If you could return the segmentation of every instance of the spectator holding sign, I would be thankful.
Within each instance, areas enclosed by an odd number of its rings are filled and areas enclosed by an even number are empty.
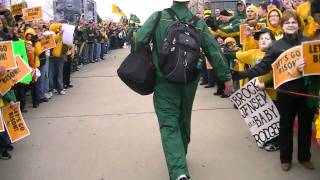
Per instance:
[[[13,27],[15,26],[15,20],[13,16],[12,15],[11,11],[5,8],[4,6],[5,5],[0,2],[0,15],[4,17],[8,24],[8,26]]]
[[[254,66],[260,62],[262,58],[263,58],[273,42],[276,40],[274,35],[269,29],[265,28],[260,31],[261,32],[256,32],[254,35],[255,40],[257,40],[259,45],[259,49],[252,49],[248,51],[228,52],[225,53],[227,58],[228,58],[231,62],[234,58],[243,63],[248,64],[253,67]],[[259,85],[261,90],[265,89],[266,85],[272,84],[272,71],[267,74],[259,77],[260,85]],[[263,148],[267,151],[275,151],[279,149],[278,140],[278,138],[275,138],[267,142]],[[273,101],[276,101],[276,96],[275,92],[272,88],[271,90],[267,90],[268,95],[270,96]]]
[[[296,115],[298,116],[299,123],[298,136],[298,159],[305,169],[313,170],[314,166],[311,162],[311,155],[310,150],[311,146],[312,124],[317,108],[319,105],[319,100],[285,93],[282,91],[296,92],[302,94],[309,94],[318,95],[320,87],[320,80],[319,76],[308,76],[287,82],[281,85],[277,94],[278,107],[281,118],[280,119],[280,134],[279,138],[280,144],[280,158],[282,170],[289,171],[291,167],[293,148],[293,126]],[[293,47],[301,45],[302,42],[310,39],[302,36],[299,30],[302,24],[300,18],[296,12],[292,10],[287,10],[284,14],[281,20],[281,23],[284,34],[283,38],[274,43],[259,64],[252,68],[233,76],[242,79],[242,78],[259,76],[267,73],[272,70],[271,64],[285,51]],[[303,70],[304,65],[304,61],[297,61],[297,65],[296,67],[299,71]]]
[[[0,159],[7,160],[11,159],[11,155],[7,152],[13,150],[13,147],[10,143],[7,137],[6,137],[4,132],[0,132]],[[0,95],[0,109],[6,105],[6,104],[15,102],[16,100],[15,96],[13,91],[10,91],[3,96]],[[3,76],[5,73],[7,68],[0,66],[0,76]],[[1,120],[0,123],[2,123]]]

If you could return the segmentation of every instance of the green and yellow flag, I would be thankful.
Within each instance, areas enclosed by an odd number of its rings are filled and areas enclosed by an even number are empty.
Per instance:
[[[112,4],[112,13],[113,13],[117,14],[121,16],[125,16],[125,13],[117,6],[118,5]]]

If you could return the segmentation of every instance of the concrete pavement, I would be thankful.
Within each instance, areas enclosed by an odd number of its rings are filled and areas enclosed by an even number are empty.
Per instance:
[[[129,51],[127,48],[113,51],[106,56],[106,60],[98,63],[87,65],[80,71],[73,74],[72,83],[75,87],[67,91],[67,95],[63,96],[55,95],[49,103],[44,103],[37,109],[28,106],[29,113],[23,114],[31,132],[31,136],[14,145],[13,158],[8,161],[0,161],[0,180],[124,180],[128,179],[137,180],[169,180],[161,144],[159,129],[152,103],[152,96],[140,96],[128,89],[119,79],[116,75],[116,69]],[[193,180],[258,180],[320,180],[320,150],[312,147],[313,161],[317,169],[313,171],[304,170],[297,162],[295,157],[292,171],[283,173],[280,168],[279,157],[279,152],[266,152],[257,147],[238,111],[234,109],[228,99],[222,99],[212,95],[213,91],[199,87],[194,105],[194,110],[192,120],[192,136],[188,158],[189,168]]]

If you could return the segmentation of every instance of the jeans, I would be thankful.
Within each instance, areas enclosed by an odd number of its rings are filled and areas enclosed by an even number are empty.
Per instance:
[[[28,88],[27,85],[21,84],[23,83],[19,83],[17,84],[12,88],[14,89],[17,100],[18,101],[20,102],[20,107],[21,111],[25,110],[26,100],[26,92]]]
[[[106,43],[101,43],[101,47],[100,58],[102,61],[104,58],[104,56],[106,47]]]
[[[78,54],[77,55],[78,59],[77,59],[78,61],[79,66],[80,64],[84,64],[85,62],[84,57],[85,59],[85,50],[86,46],[84,42],[82,43],[77,45],[77,50]]]
[[[60,58],[54,57],[50,57],[49,64],[49,91],[52,91],[53,89],[57,89],[58,91],[59,92],[63,90],[63,69],[64,61]]]
[[[96,51],[95,56],[95,61],[98,61],[100,59],[101,51],[101,44],[100,43],[96,43],[95,48],[96,46],[95,50],[96,49],[95,53]]]
[[[38,79],[37,84],[38,82],[39,91],[39,95],[40,99],[42,99],[46,96],[44,95],[49,92],[49,60],[48,60],[40,67],[39,68],[41,75]]]
[[[93,57],[94,59],[93,53],[94,55],[94,43],[86,43],[85,52],[84,61],[86,65],[88,62],[93,62]]]
[[[32,82],[30,83],[31,89],[32,101],[33,107],[35,107],[39,106],[40,102],[40,90],[38,84],[38,82]]]
[[[70,84],[70,78],[72,66],[72,59],[69,55],[68,57],[68,61],[64,63],[63,70],[63,76],[64,86],[69,86]]]
[[[111,41],[109,39],[106,44],[106,54],[111,50],[110,46],[111,48]]]

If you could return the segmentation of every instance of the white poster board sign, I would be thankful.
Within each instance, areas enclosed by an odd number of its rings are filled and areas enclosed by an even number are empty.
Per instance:
[[[75,26],[73,25],[66,24],[62,24],[63,36],[62,38],[63,44],[70,45],[70,46],[73,45],[74,36]]]
[[[238,108],[242,117],[245,121],[258,146],[263,147],[265,143],[278,136],[280,129],[280,123],[279,125],[280,116],[278,110],[269,96],[265,91],[260,91],[258,88],[259,80],[256,78],[250,81],[243,87],[230,96],[230,99]]]

